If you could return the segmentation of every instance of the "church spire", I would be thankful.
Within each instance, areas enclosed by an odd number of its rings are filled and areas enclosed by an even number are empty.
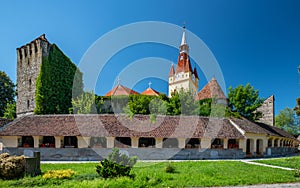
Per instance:
[[[189,47],[186,41],[186,28],[184,24],[183,29],[183,31],[181,43],[180,48],[180,53],[184,53],[188,54],[189,51]]]

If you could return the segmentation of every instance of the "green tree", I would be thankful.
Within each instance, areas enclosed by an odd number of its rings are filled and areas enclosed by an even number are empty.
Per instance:
[[[37,79],[36,88],[36,103],[35,114],[67,114],[72,106],[72,97],[75,98],[79,96],[82,92],[83,88],[82,77],[82,73],[77,69],[76,65],[72,63],[70,59],[66,56],[63,53],[54,43],[50,48],[48,57],[43,57],[39,75]]]
[[[197,114],[199,107],[198,109],[198,105],[194,98],[194,97],[191,92],[182,90],[179,91],[172,95],[173,96],[169,99],[168,110],[168,115],[181,115],[179,114],[188,115],[193,115]]]
[[[4,116],[2,117],[9,119],[11,119],[12,120],[16,118],[16,102],[12,102],[14,103],[8,103],[6,107],[4,112]]]
[[[296,107],[294,109],[297,115],[300,116],[300,98],[297,98],[296,101]]]
[[[237,87],[233,89],[231,86],[229,89],[228,95],[229,101],[229,106],[232,112],[237,112],[242,116],[252,121],[254,121],[261,117],[261,112],[257,112],[256,109],[262,105],[263,99],[259,97],[259,91],[254,89],[255,88],[248,83],[246,86],[240,85]]]
[[[156,97],[151,100],[149,106],[150,113],[156,115],[165,115],[167,114],[168,106],[168,99],[165,95],[161,95],[158,97]]]
[[[155,96],[139,95],[130,95],[130,99],[128,103],[129,108],[132,113],[137,114],[150,114],[149,107],[150,102],[154,97]]]
[[[75,99],[72,99],[72,113],[77,114],[96,114],[97,112],[95,101],[95,95],[93,91],[89,92],[83,92],[80,96]]]
[[[299,119],[296,115],[295,111],[293,109],[289,108],[285,108],[284,110],[280,110],[279,114],[275,117],[275,126],[280,128],[286,131],[292,135],[296,136],[299,132]]]
[[[7,105],[14,102],[15,92],[14,88],[15,86],[14,84],[6,73],[2,71],[0,71],[0,117],[3,117],[4,115],[5,109]]]

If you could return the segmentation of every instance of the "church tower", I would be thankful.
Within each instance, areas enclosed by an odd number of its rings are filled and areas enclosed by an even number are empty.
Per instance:
[[[180,52],[178,58],[176,69],[176,71],[174,65],[172,65],[169,74],[169,91],[168,96],[171,97],[173,93],[182,89],[186,91],[191,91],[195,96],[198,90],[198,80],[199,80],[196,68],[192,69],[189,56],[189,47],[186,41],[186,34],[185,27],[183,27],[183,33],[180,47],[179,48]]]

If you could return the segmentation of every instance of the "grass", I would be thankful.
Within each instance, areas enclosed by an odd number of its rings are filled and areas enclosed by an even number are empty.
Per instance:
[[[105,180],[99,177],[95,170],[96,163],[56,164],[41,164],[42,172],[44,173],[49,170],[71,169],[76,172],[74,178],[61,180],[53,179],[45,179],[40,176],[34,177],[27,177],[17,180],[10,180],[8,181],[0,180],[0,187],[76,187],[80,188],[89,187],[189,187],[212,186],[226,186],[243,185],[266,184],[277,183],[296,182],[300,182],[300,178],[296,178],[293,171],[289,171],[247,164],[237,161],[200,161],[196,162],[190,161],[185,162],[175,162],[171,164],[175,169],[175,173],[166,173],[165,169],[169,164],[168,162],[158,163],[154,163],[138,162],[135,166],[132,171],[135,176],[134,180],[126,177],[125,178],[109,179]],[[294,159],[299,161],[299,158]]]
[[[298,156],[296,157],[280,158],[276,159],[264,160],[258,160],[254,162],[256,162],[266,164],[277,166],[292,168],[296,169],[300,169],[300,156]]]

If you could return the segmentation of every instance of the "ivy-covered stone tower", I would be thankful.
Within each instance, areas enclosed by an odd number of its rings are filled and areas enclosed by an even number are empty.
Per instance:
[[[31,42],[17,49],[17,117],[33,114],[68,114],[69,110],[72,106],[71,102],[72,98],[80,95],[83,89],[82,74],[77,68],[75,64],[54,44],[49,43],[44,34]]]
[[[51,44],[49,43],[45,37],[45,33],[39,37],[27,44],[16,49],[17,53],[17,97],[16,112],[18,117],[25,115],[33,114],[34,110],[36,106],[35,102],[36,82],[38,75],[39,75],[43,57],[48,56]]]

